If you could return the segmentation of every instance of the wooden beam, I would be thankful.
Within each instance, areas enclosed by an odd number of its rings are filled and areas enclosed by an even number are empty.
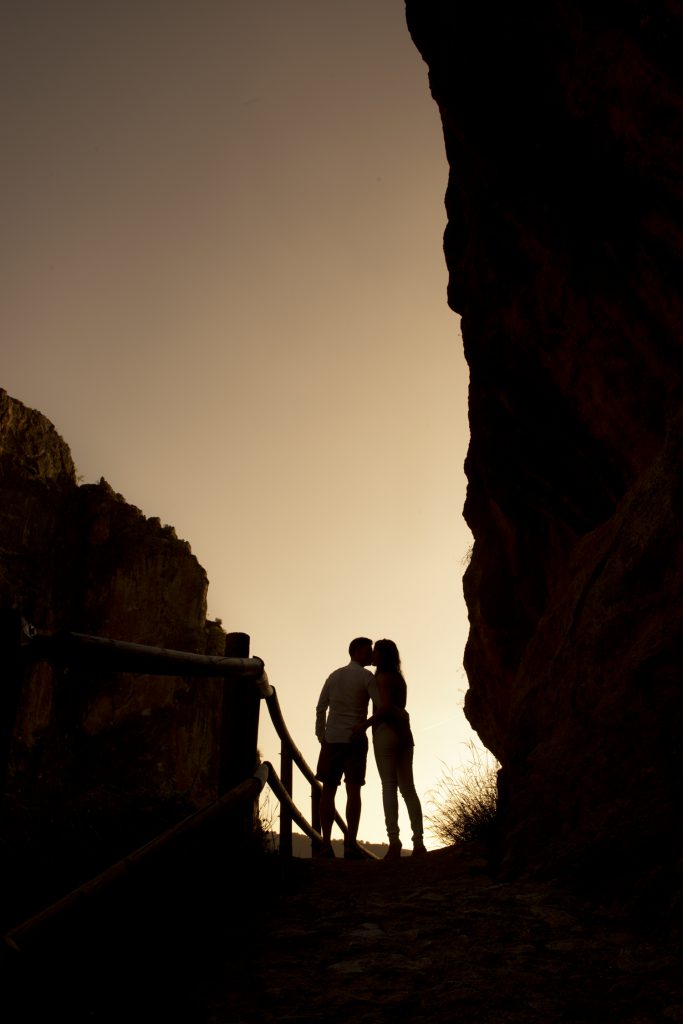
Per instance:
[[[292,857],[292,816],[288,801],[280,801],[279,828],[279,851],[281,856]],[[281,765],[280,778],[284,789],[291,799],[293,797],[293,764],[291,750],[286,743],[282,741],[281,752]]]
[[[131,853],[94,878],[85,883],[42,911],[13,928],[4,937],[6,948],[18,952],[24,951],[48,936],[53,936],[76,913],[118,884],[123,884],[163,853],[167,852],[188,836],[197,832],[218,819],[239,812],[245,806],[251,804],[263,788],[268,775],[268,764],[263,764],[253,776],[215,802],[189,816],[154,839]]]
[[[34,660],[51,660],[72,661],[105,667],[114,671],[124,671],[149,674],[259,679],[263,673],[263,663],[261,659],[241,656],[222,657],[155,647],[107,638],[69,632],[50,635],[35,635],[23,649],[26,656]]]

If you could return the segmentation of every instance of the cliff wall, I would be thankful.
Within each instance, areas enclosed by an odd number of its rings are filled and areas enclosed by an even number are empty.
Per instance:
[[[18,607],[37,630],[55,631],[61,629],[201,653],[223,653],[225,635],[217,624],[206,622],[207,577],[186,543],[178,539],[173,529],[145,516],[104,482],[78,487],[70,451],[46,418],[0,391],[0,608]],[[221,683],[217,681],[60,669],[40,662],[26,675],[15,729],[9,789],[29,801],[107,800],[124,793],[126,800],[166,798],[191,805],[202,803],[216,795]]]
[[[585,862],[643,872],[656,863],[676,863],[683,839],[680,811],[683,784],[681,658],[683,651],[683,426],[681,403],[683,368],[681,275],[683,260],[683,9],[679,3],[656,0],[598,4],[574,0],[510,4],[407,0],[408,26],[429,68],[430,87],[440,110],[450,170],[445,241],[450,304],[459,314],[470,375],[466,518],[476,541],[464,584],[469,613],[467,717],[502,765],[501,794],[505,810],[505,858],[510,867],[555,869]]]

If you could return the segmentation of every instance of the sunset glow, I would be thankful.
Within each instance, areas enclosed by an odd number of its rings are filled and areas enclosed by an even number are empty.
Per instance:
[[[348,641],[357,634],[395,639],[403,658],[414,734],[416,785],[425,807],[444,765],[458,768],[472,734],[461,710],[466,681],[461,665],[468,624],[460,580],[471,537],[462,519],[467,422],[467,376],[457,318],[446,306],[446,269],[442,252],[447,171],[438,112],[429,92],[426,69],[409,36],[401,2],[349,0],[234,3],[230,0],[121,0],[115,3],[37,0],[5,6],[2,16],[4,87],[0,92],[4,125],[2,300],[5,327],[1,387],[50,418],[69,445],[85,482],[102,477],[148,516],[159,516],[187,540],[210,578],[209,615],[252,636],[252,653],[263,658],[292,734],[310,764],[315,764],[314,706],[326,675],[345,661]],[[359,836],[372,841],[386,840],[378,779],[371,755]],[[264,710],[260,746],[264,757],[277,763],[279,747]],[[295,800],[307,808],[306,786],[295,777]]]

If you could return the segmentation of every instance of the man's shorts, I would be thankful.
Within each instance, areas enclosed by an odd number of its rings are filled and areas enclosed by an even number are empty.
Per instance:
[[[316,772],[316,778],[321,782],[336,786],[340,784],[343,774],[346,782],[361,786],[365,784],[365,775],[368,747],[368,741],[366,736],[362,736],[356,741],[345,743],[329,743],[325,740],[322,741]]]

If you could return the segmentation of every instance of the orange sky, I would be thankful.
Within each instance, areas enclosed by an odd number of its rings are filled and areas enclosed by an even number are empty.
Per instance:
[[[315,764],[314,707],[326,674],[345,661],[348,642],[356,634],[394,638],[403,656],[416,743],[417,790],[425,798],[443,769],[469,759],[464,743],[472,736],[461,709],[466,682],[460,661],[468,627],[460,580],[470,538],[463,519],[467,375],[456,316],[447,309],[442,239],[447,171],[437,109],[429,94],[426,69],[409,37],[399,0],[65,0],[24,0],[1,6],[3,154],[2,178],[2,385],[13,396],[48,416],[68,443],[85,482],[104,476],[130,503],[176,527],[210,575],[209,614],[252,636],[252,652],[263,658],[292,733],[309,762]],[[377,771],[371,757],[360,835],[375,842],[385,840]],[[260,738],[264,756],[277,761],[278,744],[266,725]],[[295,777],[295,800],[307,808],[306,787]]]

